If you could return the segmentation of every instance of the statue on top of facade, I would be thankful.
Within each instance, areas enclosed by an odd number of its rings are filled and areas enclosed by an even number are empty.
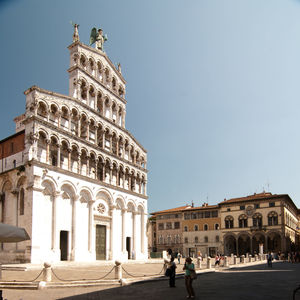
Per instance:
[[[119,62],[117,66],[118,67],[118,71],[121,75],[122,74],[121,65]]]
[[[78,30],[79,24],[74,23],[71,21],[72,26],[73,24],[74,29],[73,38],[73,42],[75,42],[79,41],[79,35]]]
[[[103,31],[100,27],[100,30],[99,28],[97,33],[97,29],[95,27],[91,30],[90,39],[90,45],[94,44],[96,41],[96,46],[95,44],[96,49],[103,51],[104,51],[103,48],[104,42],[107,41],[107,35],[103,35]]]

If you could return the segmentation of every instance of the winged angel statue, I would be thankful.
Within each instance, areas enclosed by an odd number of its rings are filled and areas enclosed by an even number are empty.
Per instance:
[[[95,27],[91,30],[90,39],[90,45],[94,44],[96,41],[96,49],[103,51],[103,46],[105,41],[107,41],[107,34],[103,35],[103,33],[102,29],[98,29],[98,33],[97,30]]]

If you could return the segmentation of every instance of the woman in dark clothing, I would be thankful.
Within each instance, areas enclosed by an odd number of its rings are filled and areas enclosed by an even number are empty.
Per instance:
[[[175,287],[175,283],[176,269],[176,265],[174,261],[174,257],[171,257],[170,264],[169,262],[169,267],[171,271],[170,273],[169,284],[170,287]]]

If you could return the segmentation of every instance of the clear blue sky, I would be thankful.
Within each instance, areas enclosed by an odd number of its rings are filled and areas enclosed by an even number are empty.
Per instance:
[[[198,206],[208,199],[209,204],[215,204],[226,198],[244,196],[265,190],[274,193],[287,193],[300,208],[300,1],[292,0],[205,0],[174,0],[80,1],[76,0],[52,1],[13,0],[0,2],[0,45],[1,68],[0,79],[2,108],[0,112],[0,140],[14,133],[13,118],[25,111],[25,97],[22,92],[33,85],[64,94],[68,93],[68,46],[72,41],[73,30],[70,20],[80,24],[79,32],[81,41],[88,44],[91,27],[102,27],[109,38],[105,45],[106,52],[114,63],[121,62],[123,75],[127,81],[127,127],[148,151],[148,207],[150,212],[183,205],[192,201]]]

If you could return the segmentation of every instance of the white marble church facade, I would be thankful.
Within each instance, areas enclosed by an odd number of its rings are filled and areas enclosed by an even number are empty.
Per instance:
[[[1,168],[0,181],[1,193],[0,210],[1,222],[25,227],[32,240],[14,244],[1,244],[0,258],[8,257],[12,260],[29,261],[33,263],[64,260],[85,261],[123,259],[147,259],[146,221],[147,209],[147,152],[125,127],[126,104],[125,95],[125,81],[122,75],[120,65],[116,68],[104,52],[75,41],[68,48],[70,52],[69,85],[69,96],[48,91],[34,86],[25,91],[26,99],[26,113],[15,120],[18,133],[0,142],[6,147],[11,147],[12,140],[18,138],[18,144],[23,136],[24,144],[20,151],[12,151],[10,156],[3,151],[0,162]]]

